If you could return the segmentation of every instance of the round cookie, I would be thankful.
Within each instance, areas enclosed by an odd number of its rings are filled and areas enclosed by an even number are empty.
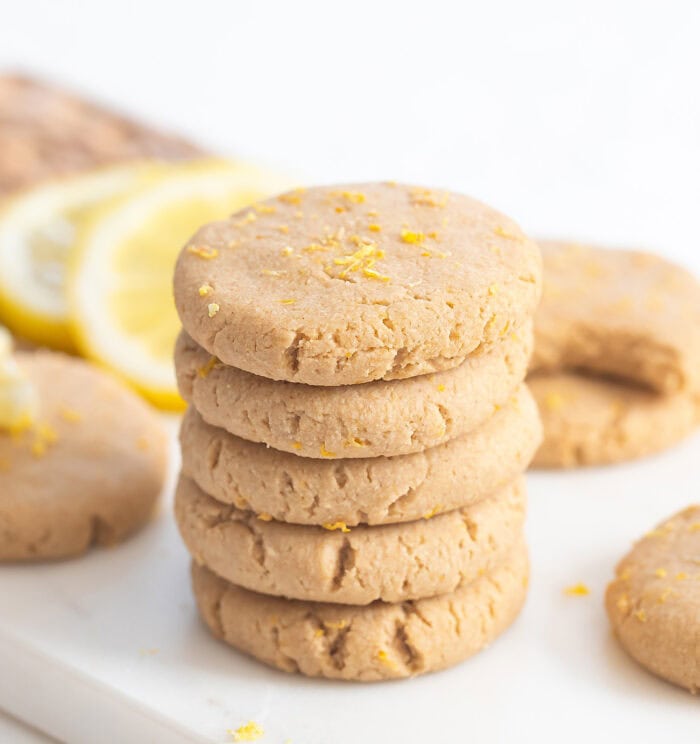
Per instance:
[[[398,379],[453,368],[480,346],[488,349],[537,308],[541,283],[541,259],[538,247],[508,218],[466,196],[387,182],[302,189],[276,197],[200,229],[181,252],[175,272],[175,302],[185,330],[206,350],[226,364],[271,379],[327,386],[363,383],[379,379]]]
[[[615,463],[656,453],[677,443],[689,434],[700,422],[700,393],[694,395],[682,393],[664,396],[636,386],[628,385],[602,378],[595,378],[573,373],[555,373],[529,376],[528,384],[539,406],[544,433],[543,441],[533,461],[533,468],[556,468]]]
[[[700,550],[700,506],[696,505],[684,510],[662,523],[640,540],[617,567],[615,580],[608,586],[605,601],[607,612],[615,634],[628,654],[651,672],[694,693],[700,691]]]
[[[374,603],[366,607],[288,600],[255,593],[228,583],[198,564],[192,566],[193,587],[200,614],[214,635],[230,645],[273,667],[310,676],[362,681],[408,677],[445,668],[464,660],[485,648],[510,626],[519,613],[526,599],[529,567],[526,548],[520,542],[502,564],[486,575],[450,594],[398,604]]]
[[[253,591],[296,599],[353,604],[367,604],[379,599],[389,602],[397,602],[450,592],[473,580],[496,564],[520,538],[525,520],[526,499],[524,480],[520,478],[491,496],[467,508],[408,523],[348,529],[342,522],[323,527],[294,525],[273,521],[219,502],[208,496],[191,480],[181,476],[176,493],[175,514],[182,537],[194,559],[228,581]]]
[[[233,436],[222,429],[206,424],[194,408],[189,408],[183,420],[180,434],[183,473],[193,479],[201,489],[221,502],[269,515],[275,520],[300,524],[318,524],[342,522],[351,527],[361,523],[373,525],[417,520],[427,514],[464,507],[496,491],[526,470],[541,440],[541,426],[536,404],[524,383],[503,407],[477,429],[443,444],[417,453],[391,458],[344,459],[336,461],[302,458]]]
[[[535,349],[531,364],[531,370],[543,372],[579,369],[625,379],[664,393],[700,389],[700,283],[687,271],[659,257],[639,252],[598,248],[574,244],[543,241],[540,245],[543,253],[545,284],[543,298],[535,319]]]
[[[80,554],[94,544],[109,545],[119,542],[143,525],[151,516],[164,481],[167,447],[166,436],[158,418],[143,401],[111,376],[83,362],[61,354],[37,352],[16,354],[18,362],[35,385],[40,399],[39,415],[35,424],[24,432],[0,433],[0,560],[7,561],[59,558]]]
[[[221,364],[185,334],[180,334],[175,353],[178,384],[182,396],[199,411],[205,421],[250,441],[261,442],[275,449],[310,458],[362,458],[408,454],[433,447],[475,429],[510,399],[525,375],[532,346],[531,328],[510,333],[508,339],[487,353],[470,356],[461,366],[437,374],[396,381],[377,381],[360,385],[322,388],[294,383],[273,381]]]

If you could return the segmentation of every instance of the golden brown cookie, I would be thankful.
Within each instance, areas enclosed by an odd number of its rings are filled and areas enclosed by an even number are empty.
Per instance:
[[[126,160],[144,158],[180,159],[201,155],[202,151],[184,140],[156,131],[53,86],[21,76],[0,75],[0,197],[46,179]]]
[[[461,366],[437,374],[392,381],[381,380],[354,386],[322,387],[270,380],[219,363],[184,333],[179,338],[175,354],[178,383],[182,396],[195,407],[207,422],[250,441],[262,442],[278,450],[312,458],[362,458],[399,455],[422,451],[474,430],[510,400],[525,375],[532,346],[532,336],[529,324],[524,330],[510,333],[507,339],[487,353],[470,356]]]
[[[694,693],[700,691],[700,506],[695,505],[677,514],[659,525],[638,542],[617,567],[615,580],[609,585],[606,595],[606,609],[615,634],[628,654],[651,672]]]
[[[175,273],[175,300],[184,328],[192,338],[223,363],[271,379],[326,386],[363,383],[380,379],[398,379],[454,368],[479,347],[489,349],[534,312],[540,295],[541,261],[538,247],[508,218],[463,195],[389,183],[372,183],[347,186],[318,187],[284,194],[202,228],[182,250]]]
[[[351,527],[359,523],[383,524],[416,520],[427,514],[468,506],[512,481],[527,468],[541,440],[541,426],[536,405],[527,387],[522,384],[511,400],[476,430],[422,452],[402,456],[335,460],[302,458],[233,436],[222,429],[207,425],[193,407],[184,416],[180,435],[184,474],[195,480],[201,489],[223,503],[269,515],[275,520],[303,524],[318,524],[342,522]]]
[[[18,361],[38,390],[40,400],[38,417],[32,428],[16,433],[0,432],[0,560],[8,561],[59,558],[80,554],[94,544],[109,545],[119,542],[146,523],[151,516],[163,484],[166,458],[166,436],[158,418],[142,400],[112,377],[83,362],[60,354],[37,352],[17,354]]]
[[[310,676],[363,681],[408,677],[445,668],[464,660],[485,648],[515,620],[525,601],[528,579],[528,561],[526,548],[520,542],[503,563],[488,574],[450,594],[399,604],[377,602],[365,607],[288,600],[254,593],[229,583],[197,564],[192,567],[193,588],[201,616],[214,635],[230,645],[273,667]]]
[[[544,433],[543,442],[533,461],[533,467],[555,468],[614,463],[653,454],[676,444],[694,430],[700,422],[700,394],[681,393],[662,395],[636,386],[574,373],[531,374],[528,383],[540,409]]]
[[[468,507],[412,522],[392,525],[347,527],[339,522],[324,527],[293,525],[269,520],[268,515],[256,515],[219,502],[206,495],[193,481],[181,475],[176,494],[175,514],[182,537],[194,559],[228,581],[256,592],[297,599],[352,604],[367,604],[379,599],[390,602],[421,598],[454,591],[495,566],[521,537],[525,517],[526,499],[524,480],[520,478],[491,496]]]
[[[700,283],[689,272],[657,256],[634,251],[614,250],[574,244],[542,241],[545,287],[535,324],[536,340],[531,367],[533,371],[548,372],[582,369],[592,373],[614,376],[665,393],[700,389]]]

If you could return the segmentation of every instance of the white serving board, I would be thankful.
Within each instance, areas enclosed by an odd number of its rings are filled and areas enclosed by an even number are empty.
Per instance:
[[[630,465],[566,473],[530,475],[529,535],[533,566],[530,597],[524,613],[510,631],[479,656],[451,670],[408,681],[362,685],[306,679],[271,670],[213,640],[198,621],[189,588],[188,560],[170,513],[171,484],[161,517],[140,535],[119,548],[95,551],[87,558],[55,564],[0,567],[0,707],[59,739],[86,744],[129,744],[231,741],[226,732],[252,719],[264,726],[263,744],[362,744],[458,742],[574,742],[667,741],[671,731],[675,742],[698,741],[700,700],[644,673],[625,656],[612,639],[602,605],[603,592],[614,565],[635,538],[678,509],[698,499],[699,436],[670,452]],[[592,589],[589,597],[565,597],[563,588],[581,581]]]

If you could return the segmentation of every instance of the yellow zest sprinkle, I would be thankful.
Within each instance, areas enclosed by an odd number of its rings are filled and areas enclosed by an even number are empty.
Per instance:
[[[257,214],[251,210],[246,213],[244,217],[234,222],[235,227],[241,227],[247,224],[249,224],[257,220]]]
[[[331,458],[337,457],[335,453],[327,450],[324,445],[320,445],[320,453],[322,457]]]
[[[319,243],[312,243],[302,248],[306,252],[324,252],[328,250],[327,246],[323,245]]]
[[[347,526],[345,522],[341,521],[337,521],[332,523],[325,523],[321,526],[326,530],[333,531],[339,530],[343,533],[349,533],[351,530]]]
[[[417,232],[403,229],[400,235],[403,242],[410,244],[421,245],[425,240],[425,234],[421,232]]]
[[[325,635],[325,632],[323,628],[319,628],[317,629],[316,629],[314,634],[316,638],[317,637],[320,637]]]
[[[256,741],[264,735],[264,730],[261,725],[253,721],[249,721],[248,723],[234,730],[227,730],[227,732],[232,738],[232,742],[245,742]]]
[[[435,207],[443,207],[447,204],[449,197],[449,193],[443,193],[440,197],[436,197],[432,191],[428,189],[416,188],[411,191],[413,204],[417,205]]]
[[[203,259],[212,259],[218,256],[218,249],[203,245],[190,245],[186,248],[188,252],[199,257]]]
[[[257,204],[253,205],[253,209],[257,212],[261,214],[269,214],[276,213],[277,210],[275,206],[262,203]]]
[[[280,303],[286,305],[290,305],[296,303],[296,299],[290,298],[286,298],[288,299],[281,299],[277,301]]]
[[[639,609],[633,613],[636,618],[641,622],[646,622],[647,618],[646,611],[645,613],[644,609]]]
[[[208,315],[211,319],[212,318],[219,312],[220,308],[219,304],[215,303],[210,303],[208,306]]]
[[[280,233],[284,234],[288,234],[289,232],[289,226],[285,224],[277,227],[277,229]]]
[[[384,251],[378,248],[377,244],[354,235],[350,237],[350,241],[361,247],[354,253],[338,257],[333,260],[335,265],[345,267],[339,272],[338,277],[342,279],[346,278],[349,272],[355,272],[362,269],[362,272],[366,277],[383,281],[390,281],[389,277],[382,274],[372,269],[377,260],[384,258]]]
[[[77,411],[68,407],[64,406],[59,410],[59,414],[63,420],[73,423],[78,422],[82,420],[82,415]]]
[[[294,441],[292,445],[294,449],[299,450],[302,448],[302,443],[299,441]]]
[[[629,600],[627,594],[622,594],[618,599],[616,603],[617,609],[626,614],[629,609]]]
[[[297,205],[301,204],[302,196],[306,190],[303,188],[298,188],[294,190],[284,194],[278,196],[278,200],[285,203],[290,204]]]
[[[442,509],[442,505],[438,504],[430,510],[425,512],[422,516],[424,520],[428,520],[440,513]]]
[[[324,627],[328,629],[340,630],[344,629],[347,625],[347,620],[341,620],[336,622],[328,621],[324,622]]]
[[[213,288],[211,285],[207,284],[202,284],[199,288],[198,292],[201,297],[207,296],[212,290],[213,292]]]
[[[365,202],[366,198],[365,194],[361,192],[344,191],[342,194],[343,198],[353,203],[360,204]]]
[[[688,577],[687,573],[681,571],[676,574],[675,579],[679,581],[686,580]]]
[[[206,378],[219,361],[216,356],[211,356],[205,365],[198,369],[198,375],[202,378]]]
[[[388,282],[390,281],[390,276],[382,274],[373,269],[369,268],[363,268],[363,273],[367,278],[374,279],[379,281]]]
[[[335,212],[341,214],[339,213],[343,213],[346,211],[344,207],[340,206],[336,206],[335,208]]]
[[[437,387],[437,391],[440,392],[444,392],[445,390],[445,385],[443,384],[438,384]]]
[[[257,514],[257,519],[267,522],[272,521],[273,517],[268,513],[264,512]]]
[[[375,223],[372,223],[368,225],[368,229],[372,232],[381,232],[382,229],[380,225]]]
[[[488,287],[488,293],[490,296],[494,296],[498,293],[499,289],[498,284],[494,284]]]
[[[388,654],[385,650],[382,649],[377,652],[377,658],[386,666],[392,669],[396,669],[396,663],[390,658]]]
[[[689,531],[692,532],[700,531],[700,522],[695,522],[689,525]]]
[[[545,406],[548,410],[555,411],[560,409],[564,406],[565,402],[565,398],[561,393],[554,391],[547,393],[544,402]]]
[[[353,437],[345,441],[345,447],[366,447],[366,442],[362,439],[357,437]]]
[[[291,246],[285,246],[281,251],[281,255],[286,256],[290,256],[294,254],[294,248]]]
[[[569,596],[586,596],[590,594],[590,590],[584,583],[579,583],[568,587],[564,589],[564,593]]]
[[[370,217],[377,217],[379,213],[378,214],[378,210],[374,209],[370,209],[369,211],[368,209],[367,216]]]
[[[262,269],[261,272],[264,275],[275,277],[279,277],[285,275],[287,272],[283,270]]]
[[[656,577],[662,578],[666,576],[667,575],[667,571],[663,568],[659,568],[654,571]]]
[[[494,229],[494,233],[500,237],[512,240],[520,240],[520,236],[506,231],[502,226],[498,226]]]

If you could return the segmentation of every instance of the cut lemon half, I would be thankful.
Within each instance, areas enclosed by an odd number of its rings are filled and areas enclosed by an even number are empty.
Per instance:
[[[158,406],[167,409],[178,409],[183,406],[176,387],[172,358],[174,346],[180,325],[172,296],[172,277],[177,256],[182,246],[202,224],[223,218],[249,204],[289,187],[289,182],[256,168],[225,161],[206,160],[173,166],[155,181],[93,213],[80,238],[70,279],[70,297],[74,332],[81,353],[118,373]]]
[[[71,336],[66,288],[67,266],[82,225],[95,205],[123,194],[155,173],[160,167],[156,164],[139,163],[105,168],[85,174],[50,182],[12,197],[0,208],[0,320],[14,332],[38,344],[74,351],[74,344]]]

